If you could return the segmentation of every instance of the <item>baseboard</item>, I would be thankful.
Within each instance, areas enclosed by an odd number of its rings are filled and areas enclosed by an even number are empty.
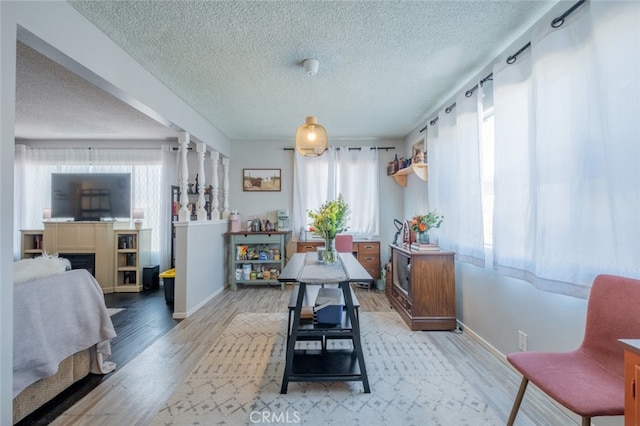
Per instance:
[[[510,369],[517,374],[521,375],[508,361],[505,355],[470,328],[466,326],[462,322],[458,320],[458,325],[461,330],[471,338],[483,347]],[[530,383],[528,387],[534,387],[537,392],[548,401],[579,425],[581,421],[581,417],[571,411],[550,397],[545,393],[537,388],[533,383]],[[595,426],[595,424],[592,419],[592,424]],[[516,394],[514,393],[514,399]]]
[[[219,294],[223,292],[224,288],[220,288],[215,292],[208,297],[199,303],[187,312],[174,312],[172,317],[175,319],[185,319],[194,313]]]

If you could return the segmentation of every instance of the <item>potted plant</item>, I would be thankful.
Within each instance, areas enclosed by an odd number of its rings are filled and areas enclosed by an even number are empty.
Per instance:
[[[350,210],[341,193],[338,198],[332,201],[327,201],[315,212],[308,210],[308,216],[312,219],[311,228],[314,234],[319,236],[325,240],[325,250],[323,254],[323,261],[328,264],[335,263],[337,259],[335,247],[335,239],[336,235],[347,230],[346,224]]]
[[[444,217],[435,210],[423,215],[417,215],[412,218],[410,226],[411,231],[417,233],[417,242],[420,244],[429,244],[429,237],[428,233],[430,229],[439,228],[444,218]]]

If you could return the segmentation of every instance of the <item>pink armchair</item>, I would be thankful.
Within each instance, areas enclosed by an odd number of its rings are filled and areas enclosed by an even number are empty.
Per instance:
[[[531,382],[561,404],[582,417],[582,426],[590,426],[592,417],[624,415],[624,352],[617,340],[623,338],[640,338],[640,280],[608,275],[598,275],[594,281],[588,301],[585,333],[582,343],[576,350],[562,353],[546,352],[519,352],[508,354],[507,359],[523,376],[507,425],[513,425],[528,383]]]

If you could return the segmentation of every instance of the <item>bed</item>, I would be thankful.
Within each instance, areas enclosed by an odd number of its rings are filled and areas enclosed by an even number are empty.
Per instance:
[[[13,358],[13,400],[14,424],[50,400],[72,384],[90,374],[107,374],[115,369],[115,364],[107,360],[111,353],[110,342],[116,335],[104,301],[102,290],[93,276],[85,270],[53,271],[36,268],[37,264],[50,262],[43,258],[19,261],[14,264],[14,335]],[[62,261],[50,260],[57,263]]]

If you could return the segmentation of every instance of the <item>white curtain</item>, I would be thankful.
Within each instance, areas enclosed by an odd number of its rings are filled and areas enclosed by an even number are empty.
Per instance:
[[[334,191],[335,185],[335,148],[329,147],[325,153],[318,157],[306,157],[294,152],[294,183],[293,206],[291,216],[291,220],[292,230],[298,235],[308,229],[310,220],[307,214],[307,210],[315,210],[328,199],[334,199],[336,195]]]
[[[601,273],[611,273],[640,278],[640,241],[640,190],[640,146],[638,142],[640,107],[640,2],[589,2],[570,16],[561,28],[554,30],[546,23],[535,31],[531,41],[531,49],[519,56],[513,65],[499,64],[494,68],[495,159],[494,268],[509,275],[527,280],[546,290],[585,298],[594,277]]]
[[[165,181],[163,158],[172,156],[162,154],[161,148],[149,149],[64,148],[60,149],[40,148],[31,148],[16,144],[16,161],[15,165],[16,187],[14,206],[16,222],[15,229],[42,229],[43,210],[50,207],[51,193],[51,173],[98,172],[109,173],[126,172],[132,174],[132,208],[144,208],[144,226],[153,229],[151,242],[152,262],[166,267],[168,263],[170,245],[160,242],[165,240],[170,229],[167,218],[161,218],[165,214],[163,206],[169,206],[170,193]],[[16,250],[14,257],[19,257],[19,241],[14,246]],[[171,158],[164,163],[175,163]]]
[[[292,217],[292,229],[297,232],[308,228],[309,220],[306,210],[317,210],[325,201],[334,199],[341,193],[352,211],[348,224],[348,233],[357,238],[369,238],[379,235],[378,160],[378,151],[369,147],[362,147],[358,149],[340,148],[330,147],[321,157],[304,157],[295,152],[294,163],[294,191]]]
[[[456,100],[456,106],[448,113],[442,110],[439,115],[437,136],[429,143],[429,208],[442,214],[444,218],[441,228],[430,232],[437,236],[438,242],[442,249],[455,251],[458,261],[484,266],[484,252],[479,149],[482,112],[478,99],[480,90],[476,90],[470,98],[461,93]]]

